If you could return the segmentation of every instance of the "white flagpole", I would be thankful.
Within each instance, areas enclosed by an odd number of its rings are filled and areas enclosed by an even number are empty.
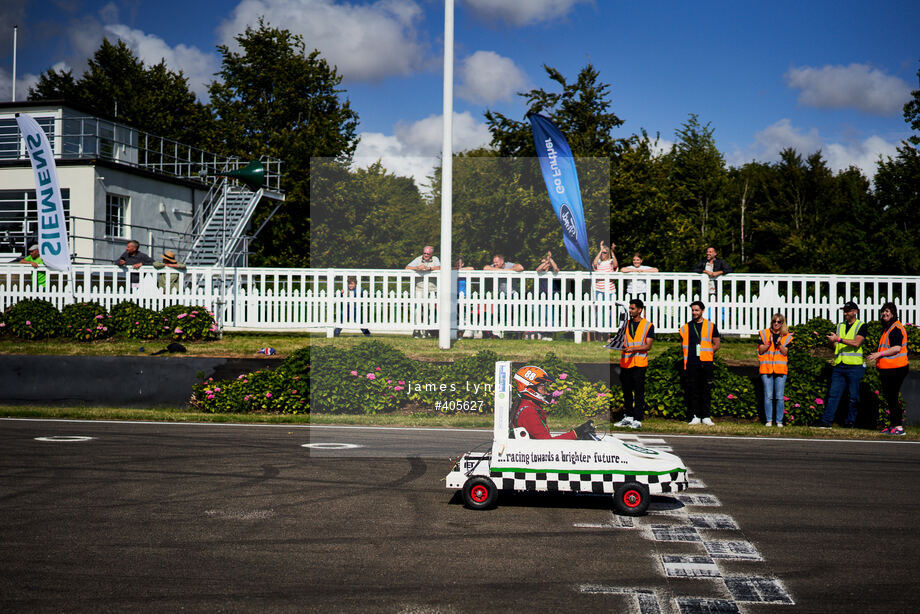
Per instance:
[[[457,298],[457,278],[452,269],[453,260],[452,253],[452,127],[453,93],[454,17],[454,0],[445,0],[444,69],[442,171],[441,200],[441,267],[439,273],[439,296],[438,300],[439,318],[439,349],[450,349],[452,338],[456,338]]]
[[[17,59],[17,44],[18,26],[14,26],[13,31],[13,53],[12,76],[12,96],[11,101],[15,102],[16,98],[16,75],[17,69],[16,65]]]

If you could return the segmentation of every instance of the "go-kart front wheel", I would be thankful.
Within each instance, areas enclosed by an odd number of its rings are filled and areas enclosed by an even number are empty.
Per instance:
[[[614,497],[614,508],[617,513],[628,516],[641,516],[646,512],[650,502],[650,496],[648,486],[637,482],[631,481],[621,485],[615,490]]]
[[[493,481],[487,477],[481,476],[469,477],[465,483],[463,489],[463,496],[466,506],[475,510],[481,510],[493,507],[497,498],[497,489]]]

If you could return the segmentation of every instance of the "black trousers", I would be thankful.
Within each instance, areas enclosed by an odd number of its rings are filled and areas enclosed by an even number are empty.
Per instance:
[[[645,410],[645,383],[647,367],[632,367],[620,369],[620,380],[624,395],[625,414],[637,421],[643,421]]]
[[[891,426],[903,426],[903,406],[899,399],[900,389],[909,371],[909,366],[904,366],[899,368],[889,369],[878,369],[879,376],[881,381],[881,392],[887,405],[889,412]]]
[[[688,407],[688,417],[706,418],[710,417],[714,367],[712,362],[701,362],[695,363],[688,363],[684,372],[684,389]]]

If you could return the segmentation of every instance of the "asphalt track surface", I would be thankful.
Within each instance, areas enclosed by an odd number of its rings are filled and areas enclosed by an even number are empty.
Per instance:
[[[671,446],[691,470],[697,489],[722,504],[717,508],[694,507],[671,497],[655,497],[653,513],[624,528],[610,511],[608,498],[586,495],[517,495],[502,497],[496,509],[478,512],[465,509],[459,496],[443,488],[450,457],[490,440],[491,432],[347,427],[231,426],[182,424],[0,420],[0,612],[250,611],[271,612],[338,611],[403,612],[572,611],[652,612],[638,595],[652,598],[661,612],[917,612],[920,533],[917,529],[920,477],[920,445],[907,442],[818,441],[666,436],[657,445]],[[750,542],[763,560],[718,561],[721,576],[775,580],[792,603],[732,602],[724,581],[701,577],[665,577],[664,556],[706,554],[699,543],[654,541],[651,525],[666,526],[687,510],[728,516],[738,527],[729,531],[698,531],[704,538]],[[85,441],[36,440],[77,436],[92,437]]]

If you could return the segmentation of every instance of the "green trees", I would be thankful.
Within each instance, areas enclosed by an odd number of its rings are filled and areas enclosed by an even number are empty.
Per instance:
[[[261,20],[256,28],[250,28],[236,37],[242,51],[237,52],[224,45],[218,47],[223,59],[217,80],[210,85],[211,105],[216,120],[213,138],[214,148],[222,153],[255,159],[265,154],[283,160],[282,181],[288,199],[254,245],[257,251],[252,260],[253,264],[264,266],[309,266],[310,208],[310,180],[311,158],[350,159],[357,142],[358,117],[347,100],[341,100],[339,86],[342,77],[315,50],[307,53],[303,39],[287,30],[271,27]],[[253,224],[259,225],[268,211],[258,209]]]
[[[181,71],[177,73],[169,70],[163,62],[147,67],[123,41],[111,42],[105,39],[89,61],[88,69],[79,79],[75,79],[70,71],[57,71],[52,68],[41,75],[38,82],[29,92],[29,100],[66,100],[88,109],[97,116],[134,126],[150,133],[197,147],[205,146],[213,126],[207,109],[189,88],[188,81]]]
[[[920,88],[904,107],[904,119],[913,131],[894,156],[881,160],[872,183],[856,167],[834,172],[820,152],[782,151],[775,162],[752,161],[731,168],[715,144],[715,127],[692,113],[675,133],[675,145],[666,153],[643,129],[629,136],[616,133],[625,123],[613,110],[611,87],[589,63],[571,81],[550,65],[543,68],[553,87],[520,93],[529,111],[543,113],[562,129],[577,159],[591,252],[600,240],[613,239],[622,263],[636,250],[661,270],[687,271],[710,243],[739,272],[920,274]],[[303,38],[260,21],[237,37],[238,47],[219,46],[222,65],[209,89],[210,103],[198,101],[183,74],[169,71],[163,63],[147,66],[122,42],[103,41],[79,79],[69,72],[48,70],[29,93],[30,99],[66,99],[95,113],[177,141],[246,160],[266,155],[281,159],[286,202],[254,244],[253,265],[400,268],[426,243],[438,245],[440,172],[435,168],[432,194],[422,194],[411,179],[395,176],[379,164],[356,171],[349,164],[357,143],[358,117],[340,86],[342,77]],[[454,252],[479,268],[497,251],[531,270],[548,249],[563,269],[579,268],[565,254],[560,231],[548,201],[536,159],[530,123],[487,110],[484,115],[492,136],[491,147],[456,154],[454,165]],[[256,227],[269,211],[257,211]]]
[[[920,209],[920,153],[917,148],[920,144],[920,89],[912,90],[912,98],[904,105],[904,120],[915,131],[899,146],[897,157],[880,160],[875,179],[875,196],[882,215],[874,239],[875,246],[880,245],[891,246],[884,250],[886,269],[893,273],[910,274],[915,275],[920,273],[920,221],[917,216]],[[920,69],[916,75],[920,83]]]

